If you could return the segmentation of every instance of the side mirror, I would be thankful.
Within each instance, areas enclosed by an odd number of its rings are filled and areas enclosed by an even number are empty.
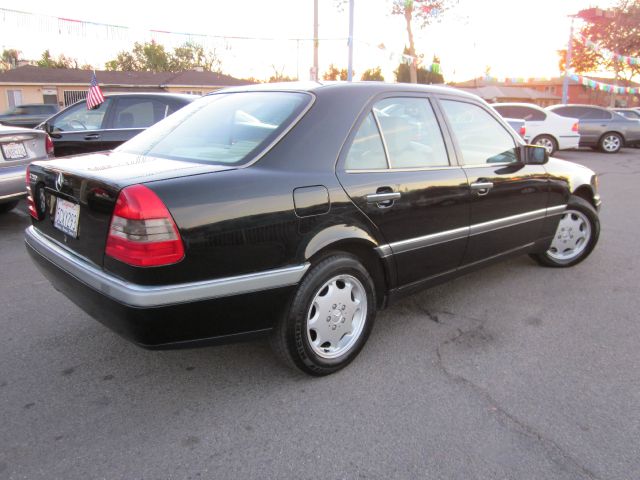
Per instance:
[[[549,159],[549,155],[547,150],[543,147],[535,145],[526,145],[522,147],[521,154],[521,158],[524,164],[528,164],[539,165],[543,165],[547,163]]]

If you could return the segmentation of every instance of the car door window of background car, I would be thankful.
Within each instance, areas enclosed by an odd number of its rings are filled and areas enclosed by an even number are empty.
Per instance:
[[[432,108],[428,100],[420,98],[390,98],[381,101],[374,105],[373,111],[381,129],[383,138],[387,151],[391,168],[417,168],[450,166],[441,131]]]
[[[51,128],[53,132],[66,132],[94,130],[98,130],[102,128],[105,116],[111,100],[107,99],[95,109],[88,110],[85,102],[79,103],[65,111],[51,121]]]
[[[500,123],[481,107],[470,103],[442,99],[441,103],[459,145],[465,165],[476,165],[500,163],[514,163],[518,161],[516,146],[512,137]]]
[[[160,102],[152,99],[140,98],[120,98],[117,102],[113,116],[113,123],[112,128],[120,129],[125,128],[146,128],[161,120],[167,115],[168,107],[166,103]]]
[[[381,137],[377,127],[373,113],[369,113],[360,126],[355,136],[345,161],[345,170],[376,170],[388,168],[387,161]]]
[[[585,114],[584,119],[595,120],[611,120],[613,116],[611,113],[604,110],[592,108],[587,108]]]

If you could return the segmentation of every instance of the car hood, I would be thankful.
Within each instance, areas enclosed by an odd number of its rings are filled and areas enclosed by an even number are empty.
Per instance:
[[[216,165],[206,164],[113,151],[87,154],[56,159],[46,163],[46,169],[72,174],[87,179],[98,180],[105,183],[122,187],[130,184],[161,180],[178,177],[228,170],[235,168]]]

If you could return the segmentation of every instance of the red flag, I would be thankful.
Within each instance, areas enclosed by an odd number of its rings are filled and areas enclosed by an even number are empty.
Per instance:
[[[98,84],[95,72],[93,72],[87,97],[87,108],[90,110],[97,107],[104,102],[104,97],[100,88]]]

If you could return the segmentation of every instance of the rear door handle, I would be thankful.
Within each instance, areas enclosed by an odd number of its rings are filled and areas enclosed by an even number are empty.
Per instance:
[[[376,204],[378,208],[387,208],[392,207],[395,201],[401,198],[401,192],[396,192],[390,191],[385,188],[380,188],[377,193],[373,194],[369,194],[365,196],[367,204]]]
[[[96,133],[94,134],[88,134],[83,138],[86,140],[91,140],[100,139],[101,135]]]
[[[489,191],[495,185],[491,182],[487,181],[478,181],[470,184],[471,191],[475,192],[479,195],[486,195]]]

